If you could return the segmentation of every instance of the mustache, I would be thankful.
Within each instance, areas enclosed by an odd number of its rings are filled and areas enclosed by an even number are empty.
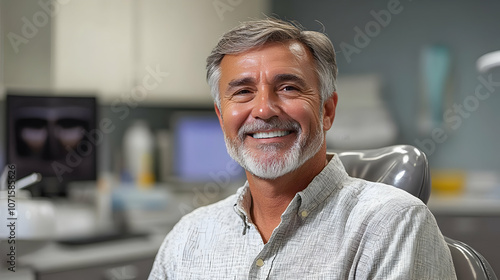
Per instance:
[[[283,120],[276,117],[274,117],[268,120],[256,119],[254,121],[243,124],[240,128],[238,132],[238,137],[242,142],[248,133],[249,134],[259,131],[272,130],[285,130],[296,131],[300,133],[301,129],[300,125],[297,121],[291,120]]]

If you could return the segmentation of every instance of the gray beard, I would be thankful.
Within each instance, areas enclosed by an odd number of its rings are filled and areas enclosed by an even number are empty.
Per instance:
[[[271,122],[257,121],[251,124],[247,124],[241,127],[238,134],[238,139],[229,139],[224,135],[227,150],[230,156],[246,170],[255,176],[264,179],[275,179],[280,177],[295,170],[301,166],[321,149],[324,139],[324,134],[322,126],[317,130],[309,144],[307,140],[310,139],[303,134],[299,124],[294,121],[283,123],[277,119]],[[253,155],[251,151],[244,146],[244,139],[249,131],[253,131],[261,129],[268,129],[271,128],[277,128],[294,130],[297,134],[297,138],[291,148],[286,152],[284,156],[280,156],[279,152],[282,148],[280,144],[272,144],[262,145],[258,147],[262,152],[261,156]]]

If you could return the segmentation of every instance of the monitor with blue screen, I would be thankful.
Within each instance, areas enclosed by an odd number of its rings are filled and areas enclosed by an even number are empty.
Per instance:
[[[174,160],[173,164],[175,177],[185,182],[207,182],[214,181],[221,174],[227,175],[232,179],[241,179],[244,174],[243,169],[228,155],[224,141],[224,136],[217,117],[214,113],[187,112],[183,113],[179,113],[173,118],[174,140],[174,150],[173,148]]]

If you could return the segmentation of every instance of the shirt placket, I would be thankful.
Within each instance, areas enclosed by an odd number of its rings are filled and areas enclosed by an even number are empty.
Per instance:
[[[269,274],[271,273],[272,266],[277,254],[278,250],[277,246],[281,243],[279,237],[270,239],[268,243],[264,245],[261,251],[257,255],[254,259],[250,268],[249,275],[248,279],[267,279]],[[257,234],[256,238],[252,238],[252,240],[259,240],[262,246],[262,239],[258,231],[253,227],[252,234]]]
[[[271,273],[273,268],[273,264],[282,245],[287,236],[287,228],[289,228],[293,222],[294,218],[294,213],[296,213],[300,203],[300,198],[295,198],[282,216],[282,221],[273,233],[268,243],[264,245],[262,250],[255,258],[250,269],[249,275],[249,279],[267,279]],[[255,233],[259,235],[258,240],[262,240],[258,232],[254,226],[253,228]]]

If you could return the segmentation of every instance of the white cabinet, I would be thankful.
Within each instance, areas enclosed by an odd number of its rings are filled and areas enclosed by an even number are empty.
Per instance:
[[[205,60],[221,35],[241,22],[253,18],[262,18],[270,9],[268,0],[120,0],[74,0],[60,5],[60,9],[53,19],[52,46],[52,87],[61,90],[92,90],[98,92],[101,101],[111,104],[114,102],[139,103],[147,105],[168,103],[211,104],[209,89],[205,81]]]

